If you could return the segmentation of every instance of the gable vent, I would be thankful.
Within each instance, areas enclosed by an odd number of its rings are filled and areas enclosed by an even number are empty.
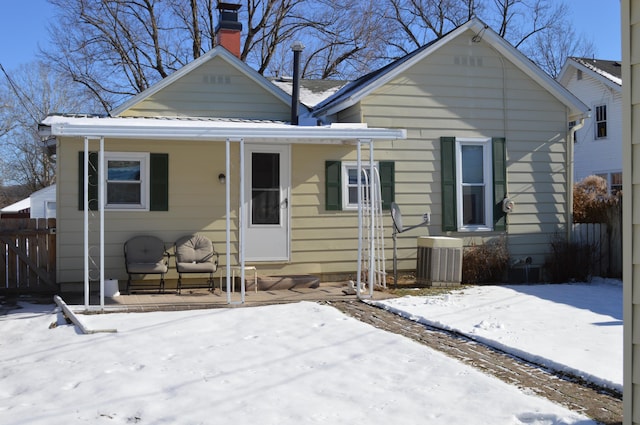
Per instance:
[[[231,76],[229,75],[218,75],[211,74],[207,75],[203,75],[203,81],[206,85],[207,84],[226,85],[231,84]]]
[[[483,65],[483,58],[479,56],[455,56],[454,59],[454,64],[456,65],[476,67],[482,67]]]

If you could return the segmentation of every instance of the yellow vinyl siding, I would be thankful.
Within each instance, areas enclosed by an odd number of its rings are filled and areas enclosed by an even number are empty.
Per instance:
[[[169,154],[169,210],[164,212],[105,211],[105,256],[106,271],[109,278],[126,279],[122,246],[127,239],[138,234],[151,234],[160,237],[169,248],[179,236],[194,232],[203,233],[212,240],[216,249],[221,255],[221,265],[225,265],[225,186],[218,182],[218,174],[225,171],[225,142],[149,141],[107,140],[104,151],[160,152]],[[329,146],[297,145],[292,147],[291,216],[291,261],[287,263],[258,263],[259,273],[266,275],[299,274],[350,273],[356,269],[357,235],[357,212],[325,211],[324,178],[324,160],[355,161],[356,155],[352,146]],[[83,277],[83,212],[78,210],[77,153],[83,149],[82,139],[63,139],[59,149],[61,161],[59,178],[66,183],[68,190],[60,195],[63,200],[58,206],[58,229],[66,236],[58,239],[59,264],[58,277],[59,282],[80,282]],[[238,145],[234,143],[231,150],[232,176],[231,222],[232,258],[235,263],[237,257],[238,163]],[[92,211],[91,216],[93,229],[97,228],[97,211]],[[176,278],[172,262],[168,279]],[[97,143],[93,142],[90,150],[97,150]],[[92,246],[98,242],[92,239]]]
[[[415,268],[416,237],[420,235],[441,235],[441,196],[439,139],[443,136],[492,138],[505,136],[507,144],[507,181],[509,193],[517,206],[508,218],[508,246],[513,255],[533,255],[535,264],[543,264],[552,236],[566,227],[567,213],[566,127],[568,111],[563,104],[484,42],[471,43],[472,32],[468,32],[453,40],[372,93],[360,102],[365,122],[371,127],[384,126],[407,129],[408,140],[393,143],[393,149],[387,144],[377,145],[376,157],[396,158],[396,202],[401,206],[405,225],[419,222],[423,212],[430,211],[431,225],[398,237],[400,269]],[[463,238],[466,245],[498,236],[498,232],[470,233],[454,233],[450,235]]]
[[[169,116],[214,117],[277,120],[290,120],[290,106],[278,98],[219,57],[216,57],[207,62],[156,93],[143,100],[121,114],[123,116]]]

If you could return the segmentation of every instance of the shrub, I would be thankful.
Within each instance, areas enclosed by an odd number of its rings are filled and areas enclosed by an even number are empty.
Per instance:
[[[601,223],[607,221],[607,211],[613,205],[618,203],[621,193],[614,195],[609,194],[606,180],[600,176],[590,175],[574,185],[573,198],[573,222],[578,223]]]
[[[500,238],[478,245],[474,244],[464,250],[462,266],[462,284],[480,284],[501,282],[509,261],[509,256],[505,239]]]

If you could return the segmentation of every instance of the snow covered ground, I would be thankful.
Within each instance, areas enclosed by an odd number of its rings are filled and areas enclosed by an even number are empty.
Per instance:
[[[622,282],[618,280],[594,278],[593,282],[559,285],[478,286],[443,295],[430,297],[406,297],[377,302],[375,304],[416,321],[446,329],[454,330],[486,344],[556,370],[568,372],[600,385],[622,391],[623,339]]]
[[[264,307],[80,316],[87,327],[95,329],[117,328],[117,333],[80,334],[74,326],[66,324],[54,306],[25,305],[0,319],[0,424],[146,423],[151,424],[310,424],[417,424],[595,424],[578,414],[491,377],[406,338],[376,329],[346,316],[331,307],[305,302]],[[462,317],[474,318],[475,336],[484,332],[528,331],[522,338],[538,333],[557,335],[555,329],[570,326],[581,339],[548,341],[560,352],[577,343],[585,351],[611,344],[593,340],[593,328],[605,329],[605,333],[620,334],[620,348],[617,353],[589,352],[615,369],[617,360],[600,356],[617,356],[621,349],[621,305],[621,285],[606,282],[588,285],[556,285],[466,288],[464,297],[456,294],[430,299],[415,297],[396,300],[396,308],[451,306],[436,317],[427,309],[419,313],[430,320],[452,324]],[[546,309],[547,324],[542,333],[528,306],[538,303],[538,309]],[[494,315],[503,310],[512,314],[504,316]],[[588,375],[599,376],[599,371],[589,371]]]

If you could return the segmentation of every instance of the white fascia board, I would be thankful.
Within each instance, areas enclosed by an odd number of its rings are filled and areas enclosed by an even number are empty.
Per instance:
[[[183,122],[177,122],[140,119],[120,119],[116,118],[80,119],[76,122],[72,119],[67,118],[63,121],[49,123],[52,136],[127,139],[186,140],[221,141],[227,140],[268,141],[275,143],[298,144],[305,143],[328,144],[340,144],[357,140],[391,140],[406,139],[406,129],[367,128],[359,126],[348,127],[344,126],[336,127],[327,126],[318,127],[293,126],[282,124],[250,124],[222,125],[218,123],[207,124],[199,123],[195,125],[185,126]],[[88,122],[94,119],[98,122]]]
[[[158,92],[165,88],[193,70],[201,66],[210,60],[218,56],[226,60],[229,64],[235,68],[286,104],[290,104],[291,99],[289,95],[243,62],[224,48],[217,46],[199,58],[189,63],[165,78],[157,82],[142,92],[134,96],[111,111],[111,116],[118,116],[138,103]]]

